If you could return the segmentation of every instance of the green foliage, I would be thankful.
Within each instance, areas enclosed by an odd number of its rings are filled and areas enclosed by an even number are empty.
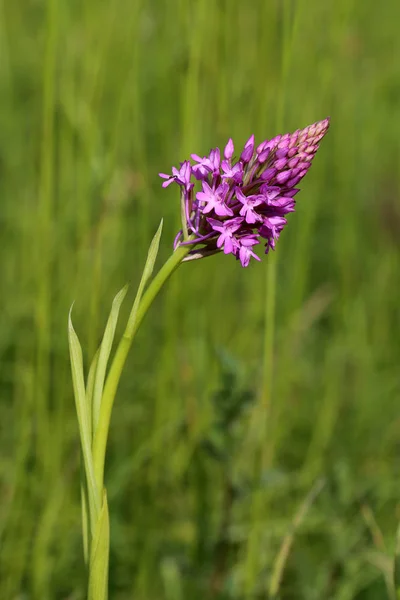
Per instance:
[[[127,285],[115,296],[100,346],[95,355],[90,366],[85,390],[82,354],[81,346],[71,322],[71,308],[68,323],[68,332],[72,378],[81,447],[82,462],[81,467],[81,501],[84,560],[88,570],[88,600],[108,600],[109,553],[110,541],[109,520],[107,496],[104,486],[104,467],[111,414],[116,392],[132,339],[140,321],[170,272],[176,268],[176,258],[182,253],[179,249],[165,264],[149,288],[142,303],[142,296],[146,285],[151,276],[158,253],[163,221],[162,221],[150,245],[146,262],[128,323],[117,349],[106,379],[107,368],[113,344],[120,309],[128,289]]]
[[[106,491],[104,489],[103,496],[103,502],[100,510],[93,537],[93,547],[90,559],[90,569],[88,593],[88,600],[107,600],[108,596],[108,572],[109,550],[110,537],[109,516]]]
[[[73,385],[81,445],[85,475],[85,482],[87,489],[84,494],[88,499],[89,514],[91,518],[90,531],[94,531],[98,513],[100,509],[100,504],[98,500],[98,494],[96,486],[92,453],[92,447],[90,417],[92,410],[89,410],[87,402],[88,396],[85,390],[84,376],[82,354],[80,343],[73,327],[70,313],[68,321],[68,334]]]
[[[101,345],[100,345],[98,357],[95,355],[96,368],[94,385],[92,398],[93,418],[93,423],[92,428],[95,433],[98,423],[100,414],[104,383],[106,375],[106,371],[114,339],[120,308],[128,290],[128,286],[125,286],[116,296],[113,301],[111,312],[105,330]]]
[[[144,291],[152,275],[156,259],[158,254],[160,241],[163,225],[163,221],[162,219],[156,233],[152,240],[149,248],[145,265],[140,281],[138,289],[128,322],[125,335],[130,338],[133,336],[136,328],[137,316]]]
[[[118,600],[267,598],[280,549],[301,506],[322,476],[326,483],[295,532],[280,581],[279,600],[394,600],[392,575],[399,507],[400,380],[399,241],[400,38],[398,1],[324,2],[315,0],[159,2],[19,2],[0,3],[0,206],[2,305],[0,328],[0,595],[3,600],[87,597],[81,530],[79,483],[80,450],[65,329],[66,314],[75,298],[74,320],[83,348],[85,373],[101,342],[112,296],[128,281],[137,288],[150,239],[161,217],[165,219],[160,264],[168,257],[179,222],[179,199],[172,189],[162,192],[157,173],[232,137],[239,146],[253,131],[259,140],[331,115],[331,128],[298,197],[297,211],[280,241],[272,270],[270,260],[243,271],[230,257],[221,256],[182,265],[152,307],[132,346],[115,404],[105,476],[111,524],[110,598]],[[92,395],[77,371],[79,398]],[[121,307],[122,323],[129,316]]]

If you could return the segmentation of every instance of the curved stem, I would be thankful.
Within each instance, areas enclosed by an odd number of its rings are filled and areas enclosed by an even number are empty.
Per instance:
[[[151,282],[140,303],[134,323],[128,323],[115,355],[105,384],[97,428],[94,439],[93,452],[96,486],[100,501],[102,496],[106,447],[112,409],[123,368],[134,337],[144,317],[155,298],[162,287],[192,248],[188,246],[179,246],[166,262]]]

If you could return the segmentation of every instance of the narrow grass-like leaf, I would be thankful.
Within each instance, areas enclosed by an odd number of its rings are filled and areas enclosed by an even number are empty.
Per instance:
[[[106,449],[110,420],[116,393],[123,368],[135,334],[150,306],[162,287],[182,261],[189,251],[189,246],[179,246],[170,257],[152,280],[145,293],[143,293],[146,284],[152,273],[158,250],[162,227],[162,220],[150,246],[146,263],[138,291],[125,332],[118,346],[107,377],[104,389],[99,420],[94,437],[93,446],[93,455],[97,489],[101,490],[103,486]]]
[[[97,365],[95,369],[95,374],[92,405],[92,422],[93,432],[95,432],[98,422],[107,366],[114,338],[120,308],[128,290],[127,285],[117,293],[113,301],[111,310],[99,351]]]
[[[90,572],[89,579],[88,600],[107,600],[108,596],[108,573],[109,551],[109,517],[106,491],[104,488],[102,506],[99,515],[94,534],[90,559]]]
[[[90,543],[91,537],[90,520],[89,505],[88,490],[86,480],[85,471],[83,465],[84,460],[82,450],[81,453],[81,467],[80,471],[81,485],[81,505],[82,527],[83,546],[84,558],[85,564],[88,565],[90,553]]]
[[[87,378],[86,389],[86,400],[88,413],[89,427],[90,425],[91,441],[93,436],[92,423],[92,413],[93,397],[95,380],[100,351],[100,347],[99,347],[94,357],[90,366],[89,373]]]
[[[82,451],[81,454],[81,497],[82,519],[83,546],[85,563],[88,566],[90,552],[91,530],[90,525],[89,501],[87,483],[84,468],[84,461]],[[88,415],[88,424],[90,439],[92,441],[92,408],[91,410],[95,377],[100,349],[99,347],[94,357],[89,370],[86,387],[86,403]]]
[[[278,600],[282,580],[284,571],[294,540],[295,534],[302,523],[308,511],[322,490],[326,483],[325,479],[321,478],[314,485],[301,504],[293,519],[289,530],[283,540],[272,570],[272,574],[269,589],[269,593],[268,597],[272,600]]]
[[[85,387],[84,380],[82,352],[79,340],[72,325],[71,314],[72,306],[71,308],[68,321],[68,332],[71,366],[74,392],[81,444],[88,492],[91,526],[96,522],[99,509],[99,505],[97,496],[91,447],[90,428],[87,408]]]
[[[162,219],[150,245],[145,265],[132,310],[130,314],[126,330],[124,335],[129,338],[133,336],[135,325],[136,317],[139,306],[145,287],[153,272],[155,262],[158,254],[159,246],[163,225],[163,219]]]

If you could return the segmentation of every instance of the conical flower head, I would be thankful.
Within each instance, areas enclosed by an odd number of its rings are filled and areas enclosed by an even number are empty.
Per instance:
[[[163,188],[174,182],[181,187],[182,219],[182,229],[175,238],[175,246],[186,244],[194,246],[185,260],[204,257],[219,251],[234,255],[244,267],[248,265],[251,257],[260,260],[252,249],[263,239],[267,253],[273,249],[286,223],[286,215],[296,209],[294,197],[299,191],[298,185],[308,171],[322,139],[328,130],[329,122],[328,118],[302,129],[266,140],[255,147],[254,135],[250,136],[238,160],[234,160],[234,144],[230,138],[222,154],[218,147],[211,150],[209,156],[203,157],[192,153],[193,166],[188,160],[180,164],[180,169],[172,168],[172,175],[160,174],[165,180]],[[201,189],[195,189],[196,180],[201,185]],[[221,161],[221,154],[226,158]]]

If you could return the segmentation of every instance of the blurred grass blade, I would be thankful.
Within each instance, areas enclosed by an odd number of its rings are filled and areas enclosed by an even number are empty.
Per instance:
[[[109,551],[109,517],[106,491],[104,488],[103,493],[103,501],[101,509],[94,533],[90,561],[90,570],[89,581],[88,600],[107,600],[108,596],[108,573]]]
[[[112,307],[98,354],[96,362],[96,355],[94,360],[97,364],[91,366],[91,373],[89,373],[88,384],[90,377],[94,377],[93,399],[91,404],[92,408],[92,412],[93,432],[95,432],[98,422],[106,372],[107,366],[113,343],[120,308],[128,290],[127,284],[123,289],[120,290],[113,300]]]
[[[283,575],[287,561],[289,555],[294,541],[295,534],[302,523],[308,511],[327,482],[322,478],[316,481],[316,482],[303,501],[293,519],[290,529],[284,538],[273,567],[268,597],[272,600],[278,600],[279,596],[278,596],[282,581]]]
[[[124,335],[129,338],[132,337],[134,330],[137,312],[145,287],[153,272],[154,266],[158,253],[160,240],[163,227],[163,218],[153,238],[149,248],[147,257],[141,280],[138,289],[132,310],[130,314],[126,330]]]
[[[400,525],[397,531],[396,541],[396,545],[394,563],[394,583],[396,594],[396,599],[400,600]]]
[[[182,577],[175,559],[167,558],[162,561],[160,568],[160,573],[163,580],[166,600],[183,600]]]
[[[84,380],[82,352],[79,340],[72,325],[71,315],[72,307],[71,308],[68,321],[68,334],[73,385],[78,422],[87,486],[91,525],[92,528],[97,519],[97,514],[99,509],[96,491],[92,454],[91,448],[90,429],[87,407]]]

